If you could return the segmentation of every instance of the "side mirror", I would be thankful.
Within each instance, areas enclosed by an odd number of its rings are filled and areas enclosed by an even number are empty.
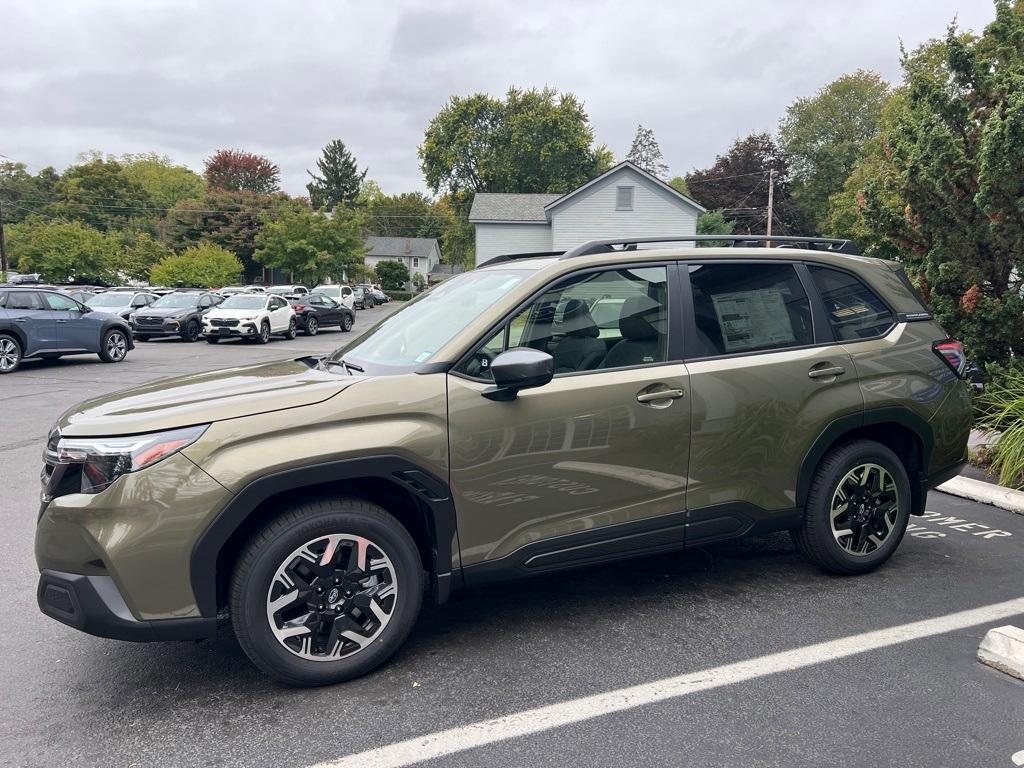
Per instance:
[[[554,373],[554,359],[550,354],[527,347],[518,347],[499,354],[489,366],[496,385],[484,391],[483,396],[496,401],[509,401],[515,399],[519,390],[543,386],[550,382]]]

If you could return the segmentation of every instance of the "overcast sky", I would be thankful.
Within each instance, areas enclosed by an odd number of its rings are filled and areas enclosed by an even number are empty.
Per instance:
[[[303,195],[307,172],[328,140],[341,137],[388,194],[425,188],[416,152],[427,123],[452,94],[502,93],[510,86],[550,86],[575,93],[584,101],[598,140],[623,158],[639,122],[653,129],[673,174],[707,165],[736,138],[752,131],[773,131],[788,103],[857,68],[875,69],[889,80],[899,79],[899,41],[910,47],[942,34],[955,16],[961,27],[979,30],[995,16],[990,0],[823,0],[612,2],[404,2],[396,1],[158,2],[151,0],[48,2],[0,0],[0,154],[27,163],[33,171],[49,164],[62,169],[88,148],[112,154],[157,151],[200,171],[203,159],[220,147],[236,147],[264,154],[280,165],[284,190]]]

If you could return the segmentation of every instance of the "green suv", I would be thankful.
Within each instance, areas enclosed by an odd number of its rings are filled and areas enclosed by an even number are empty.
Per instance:
[[[416,620],[424,594],[440,603],[461,587],[786,530],[813,564],[839,574],[862,574],[886,562],[900,543],[911,515],[922,514],[928,489],[957,473],[964,459],[972,412],[963,349],[936,325],[898,264],[847,254],[844,241],[773,237],[770,248],[756,238],[722,238],[734,246],[696,247],[701,237],[687,235],[678,247],[636,248],[649,240],[591,242],[562,254],[506,256],[443,283],[323,359],[301,358],[163,380],[84,403],[63,415],[48,438],[36,544],[39,605],[44,614],[91,634],[127,640],[193,639],[211,635],[228,619],[242,647],[258,668],[289,684],[318,685],[349,679],[381,664],[402,643]]]

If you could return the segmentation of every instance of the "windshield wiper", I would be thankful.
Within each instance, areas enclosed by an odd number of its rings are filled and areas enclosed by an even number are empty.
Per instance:
[[[328,360],[325,358],[321,363],[321,365],[334,366],[340,366],[350,375],[352,375],[352,371],[363,373],[365,369],[355,364],[347,361],[343,358],[339,360]]]

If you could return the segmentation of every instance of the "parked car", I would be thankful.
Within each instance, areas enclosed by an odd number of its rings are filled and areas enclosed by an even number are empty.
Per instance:
[[[443,603],[453,589],[777,531],[790,531],[800,552],[823,569],[843,576],[870,572],[893,556],[912,516],[924,514],[928,490],[958,473],[964,462],[973,413],[962,347],[935,322],[897,263],[845,255],[846,241],[772,237],[787,248],[654,247],[600,239],[560,256],[502,257],[447,280],[322,360],[306,358],[184,376],[88,402],[63,414],[49,437],[36,542],[39,608],[50,617],[95,634],[144,640],[208,637],[228,615],[244,651],[261,670],[293,685],[319,685],[346,680],[376,668],[400,647],[416,620],[423,594]],[[621,298],[616,334],[601,337],[589,307],[607,295]],[[687,235],[680,240],[757,240],[753,236]],[[922,554],[919,568],[939,562]],[[617,571],[628,584],[631,565]]]
[[[377,305],[383,303],[380,291],[370,284],[359,284],[357,287],[363,290],[364,294],[364,305],[368,308],[372,308]]]
[[[257,293],[262,294],[266,292],[262,286],[248,285],[241,285],[239,286],[227,286],[219,289],[215,292],[225,297],[241,293]]]
[[[312,293],[320,294],[331,298],[350,309],[355,309],[355,296],[353,288],[347,285],[321,285],[313,289]]]
[[[52,358],[73,354],[96,353],[103,362],[121,362],[134,346],[129,325],[117,316],[95,312],[85,305],[57,291],[42,290],[34,287],[0,288],[0,375],[16,371],[23,359],[35,357]]]
[[[118,290],[107,291],[89,296],[84,303],[95,311],[110,314],[115,314],[127,320],[132,313],[149,306],[160,298],[154,294],[132,290]]]
[[[357,286],[353,288],[353,308],[359,310],[371,308],[374,306],[372,296],[368,295],[362,287]]]
[[[226,299],[203,317],[203,334],[207,342],[213,344],[227,338],[245,338],[264,344],[269,342],[272,334],[281,334],[287,339],[294,339],[297,331],[297,322],[294,310],[283,296],[269,294],[237,294]]]
[[[299,327],[306,335],[315,336],[323,326],[338,325],[344,333],[350,331],[354,324],[355,312],[329,296],[314,292],[303,298],[290,300]]]
[[[145,341],[155,337],[177,336],[188,342],[196,342],[202,333],[202,319],[205,314],[225,300],[222,297],[207,291],[191,290],[176,290],[162,296],[146,307],[131,314],[129,320],[138,340]]]
[[[293,284],[287,285],[275,285],[267,286],[265,292],[286,297],[301,297],[307,295],[310,291],[306,286]]]
[[[79,302],[84,304],[89,299],[105,291],[106,289],[90,287],[68,286],[62,286],[60,289],[61,292]]]

